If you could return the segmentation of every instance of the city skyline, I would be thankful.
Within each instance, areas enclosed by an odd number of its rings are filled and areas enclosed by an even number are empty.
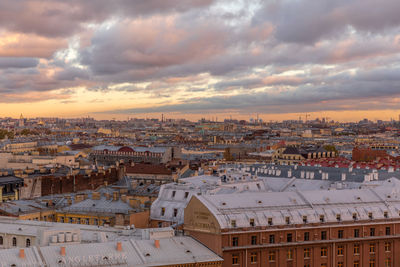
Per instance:
[[[0,116],[18,118],[21,113],[28,117],[93,117],[97,119],[161,117],[162,112],[172,118],[185,118],[191,120],[213,117],[247,119],[257,114],[265,121],[296,120],[307,112],[313,119],[327,117],[336,121],[383,120],[398,119],[400,94],[400,34],[400,19],[396,11],[400,9],[400,1],[388,0],[380,5],[375,0],[333,1],[276,1],[176,0],[167,2],[156,0],[143,2],[120,0],[112,1],[56,1],[50,0],[18,1],[4,0],[0,6]]]

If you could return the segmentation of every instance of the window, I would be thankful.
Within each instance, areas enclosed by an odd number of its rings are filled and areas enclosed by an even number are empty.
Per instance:
[[[185,198],[188,198],[189,194],[189,192],[185,192]]]
[[[322,224],[325,220],[324,215],[320,215],[320,221]]]
[[[385,246],[384,244],[385,248],[385,252],[390,252],[391,250],[391,243],[389,242],[385,242]]]
[[[293,241],[293,237],[291,233],[288,233],[287,236],[287,242],[292,242]]]
[[[288,249],[287,252],[287,260],[292,260],[293,258],[293,250],[292,249]]]
[[[327,232],[325,231],[321,231],[321,240],[326,240],[327,238]]]
[[[338,214],[336,216],[337,221],[341,221],[341,216],[342,215]]]
[[[257,253],[254,252],[250,254],[250,262],[253,263],[257,263]]]
[[[276,252],[274,251],[269,251],[268,258],[270,262],[272,262],[276,260]]]
[[[387,218],[388,218],[388,212],[386,210],[384,213],[384,217]]]
[[[94,225],[98,225],[98,219],[96,217],[93,222],[94,222]]]
[[[0,245],[3,245],[4,240],[3,242],[3,238],[4,237],[0,236]]]
[[[370,236],[375,236],[375,228],[370,228]]]
[[[375,267],[375,259],[370,259],[369,267]]]
[[[17,241],[16,237],[13,237],[12,240],[12,246],[16,247],[17,245]]]
[[[77,218],[77,224],[81,224],[81,218]]]
[[[232,257],[232,265],[236,265],[239,264],[239,255],[237,254],[233,254]]]
[[[89,218],[86,218],[85,220],[85,224],[88,225],[90,224],[90,222]]]
[[[369,212],[368,215],[369,219],[373,219],[373,216],[372,212]]]
[[[309,241],[310,239],[310,233],[309,232],[305,232],[304,235],[304,241]]]
[[[307,221],[307,216],[303,216],[303,223],[307,223],[308,219]]]
[[[231,220],[231,225],[232,227],[236,227],[236,220]]]
[[[321,263],[321,267],[327,267],[327,264],[325,263]]]
[[[338,263],[337,267],[343,267],[344,266],[343,262],[338,262]]]
[[[290,224],[290,217],[287,217],[285,218],[286,224]]]
[[[344,250],[344,246],[343,245],[339,245],[337,248],[337,255],[339,256],[343,256]]]
[[[165,207],[162,207],[161,210],[161,216],[164,216],[165,214]]]
[[[385,259],[385,267],[391,267],[391,260],[392,259],[389,258]]]
[[[64,217],[60,217],[60,222],[63,223],[64,223]]]
[[[275,243],[275,240],[274,235],[269,235],[269,243],[271,244]]]
[[[360,267],[360,265],[359,261],[354,261],[353,267]]]
[[[390,227],[386,227],[385,230],[386,235],[391,235],[391,228]]]
[[[255,225],[255,221],[252,217],[250,220],[250,226],[254,227]]]
[[[310,248],[305,248],[304,251],[304,258],[306,259],[310,258]]]
[[[354,213],[352,214],[353,220],[357,220],[357,213]]]
[[[272,218],[268,218],[268,225],[273,225],[273,221]]]
[[[341,239],[344,237],[344,231],[342,230],[338,230],[338,238]]]
[[[354,237],[356,238],[360,237],[360,233],[359,229],[354,229]]]
[[[321,247],[321,257],[326,257],[327,255],[327,247]]]
[[[176,194],[176,191],[172,191],[172,198],[174,198]]]
[[[253,245],[257,245],[257,236],[251,236],[251,244]]]
[[[68,217],[68,223],[72,223],[73,219],[72,221],[72,217]]]
[[[30,239],[26,239],[26,247],[30,247],[31,245],[31,240]]]
[[[232,246],[238,246],[238,242],[239,238],[237,237],[233,237],[232,240]]]
[[[173,217],[177,217],[178,211],[178,209],[174,208],[173,213]]]
[[[370,245],[369,251],[371,254],[375,253],[375,245],[376,244],[372,243]]]
[[[353,251],[355,255],[359,255],[360,251],[360,245],[358,244],[354,244]]]

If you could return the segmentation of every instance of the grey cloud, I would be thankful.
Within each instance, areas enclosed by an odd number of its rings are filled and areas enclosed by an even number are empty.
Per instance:
[[[322,0],[318,1],[310,0],[295,1],[286,0],[270,2],[272,1],[264,1],[264,8],[260,10],[253,20],[255,24],[270,20],[276,27],[276,39],[288,42],[313,43],[322,38],[332,39],[333,36],[338,35],[349,26],[361,31],[372,32],[379,32],[389,28],[398,27],[400,24],[400,16],[398,16],[398,10],[400,10],[400,2],[396,0],[386,0],[382,1],[368,0]]]
[[[39,60],[35,58],[24,58],[4,57],[0,57],[0,69],[13,68],[33,68],[35,67],[39,64]]]

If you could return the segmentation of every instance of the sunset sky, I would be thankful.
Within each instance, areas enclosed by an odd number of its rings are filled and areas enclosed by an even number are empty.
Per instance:
[[[243,119],[259,116],[265,120],[297,119],[307,113],[313,118],[329,117],[336,120],[349,121],[366,119],[399,119],[400,108],[400,0],[157,0],[0,0],[0,116],[18,117],[21,113],[26,117],[78,117],[89,116],[97,118],[159,117],[162,112],[166,117],[196,119],[202,117],[224,119],[230,116]]]

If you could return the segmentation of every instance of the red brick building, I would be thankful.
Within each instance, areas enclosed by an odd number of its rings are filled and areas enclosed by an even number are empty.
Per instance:
[[[226,195],[194,195],[185,210],[185,233],[193,237],[224,258],[223,266],[278,267],[288,266],[293,267],[375,267],[400,266],[400,253],[396,253],[400,248],[400,181],[391,178],[381,186],[371,189],[363,189],[320,191],[257,193],[249,193]]]

